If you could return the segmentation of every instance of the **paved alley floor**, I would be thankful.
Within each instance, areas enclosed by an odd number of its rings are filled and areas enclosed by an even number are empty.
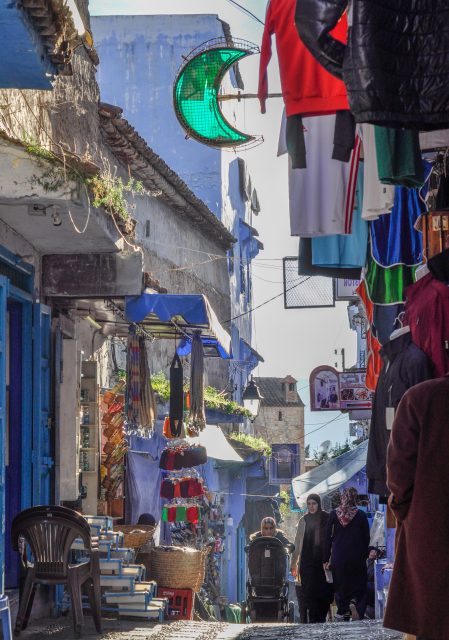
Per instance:
[[[103,620],[104,633],[101,637],[96,634],[90,619],[86,618],[83,637],[90,640],[102,638],[106,640],[269,640],[395,640],[402,640],[403,634],[383,629],[380,622],[368,621],[349,623],[330,623],[314,625],[278,624],[252,625],[238,625],[216,622],[178,622],[161,625],[149,625],[141,622],[121,620]],[[31,626],[20,635],[20,640],[68,640],[73,637],[70,617],[59,619],[34,621]]]

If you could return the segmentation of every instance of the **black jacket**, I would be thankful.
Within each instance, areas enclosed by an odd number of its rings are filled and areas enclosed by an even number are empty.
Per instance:
[[[392,407],[396,409],[404,393],[411,387],[425,380],[432,378],[432,363],[424,352],[411,342],[410,332],[387,342],[381,349],[384,365],[380,373],[373,401],[372,413],[369,437],[366,472],[368,479],[368,489],[369,493],[385,496],[389,494],[386,484],[386,454],[391,431],[387,429],[386,416],[386,407]]]
[[[348,6],[348,0],[297,0],[295,21],[299,35],[306,46],[320,63],[331,73],[343,79],[346,85],[351,110],[357,122],[370,122],[375,124],[428,130],[449,127],[449,4],[447,0],[352,0],[348,14],[349,29],[347,46],[337,41],[329,35]]]

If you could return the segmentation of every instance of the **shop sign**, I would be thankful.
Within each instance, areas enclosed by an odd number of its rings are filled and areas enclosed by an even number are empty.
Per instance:
[[[330,411],[362,409],[365,410],[371,409],[372,403],[372,392],[366,388],[365,382],[366,370],[354,371],[340,372],[329,366],[321,366],[312,371],[310,378],[310,399],[312,411]]]
[[[358,300],[359,298],[356,292],[356,290],[360,283],[360,280],[337,278],[335,281],[335,300],[340,301],[347,301]]]

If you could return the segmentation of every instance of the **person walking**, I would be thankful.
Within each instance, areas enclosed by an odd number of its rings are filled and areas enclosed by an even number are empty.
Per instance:
[[[365,513],[357,507],[358,493],[355,488],[349,487],[344,490],[340,500],[340,506],[330,512],[327,526],[324,553],[324,569],[332,572],[337,608],[336,621],[352,620],[363,619],[366,607],[367,567],[366,563],[370,538],[368,519]]]
[[[449,536],[449,493],[447,484],[449,449],[449,373],[444,377],[417,384],[405,393],[396,411],[387,452],[387,485],[391,492],[389,502],[397,521],[395,557],[384,619],[385,627],[417,636],[418,640],[449,640],[449,609],[448,605],[449,579],[449,555],[447,551]]]
[[[307,498],[307,513],[299,520],[294,543],[295,547],[291,560],[291,572],[293,576],[299,578],[296,587],[297,598],[300,611],[301,622],[318,623],[325,622],[330,605],[333,599],[333,585],[327,582],[323,566],[323,554],[326,531],[329,514],[322,509],[321,500],[319,494],[310,494]]]

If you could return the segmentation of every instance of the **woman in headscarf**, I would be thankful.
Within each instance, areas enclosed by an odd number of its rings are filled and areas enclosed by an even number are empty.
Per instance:
[[[283,531],[277,528],[275,519],[272,517],[264,517],[261,522],[261,527],[260,531],[253,533],[250,537],[250,542],[262,536],[271,536],[275,537],[282,542],[282,543],[287,549],[289,553],[292,553],[294,549],[294,545],[288,540]]]
[[[322,510],[321,499],[318,494],[310,494],[307,498],[307,513],[299,520],[295,538],[295,549],[291,561],[291,572],[294,577],[299,577],[297,592],[298,603],[302,622],[318,623],[325,622],[330,605],[333,599],[333,587],[326,580],[323,564],[323,554],[326,531],[329,514]]]
[[[357,507],[358,493],[355,488],[349,487],[344,490],[341,497],[339,507],[331,511],[327,525],[324,553],[324,569],[332,572],[337,608],[336,621],[350,620],[357,620],[364,617],[366,606],[367,572],[366,563],[370,539],[369,526],[366,514]]]

